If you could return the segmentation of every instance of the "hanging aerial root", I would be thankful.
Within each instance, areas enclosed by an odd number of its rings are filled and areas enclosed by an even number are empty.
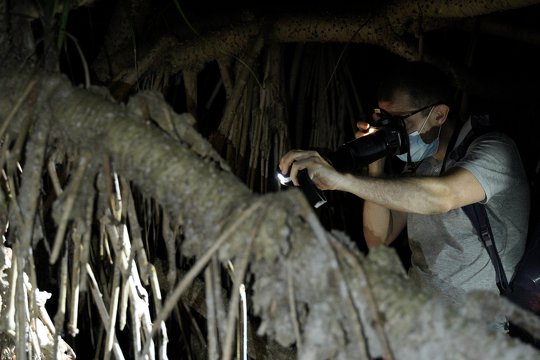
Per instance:
[[[152,329],[139,357],[147,356],[150,349],[151,340],[156,333],[158,332],[162,322],[166,320],[175,307],[186,288],[191,284],[193,280],[204,268],[208,263],[212,257],[237,229],[242,224],[256,211],[263,206],[263,202],[260,199],[252,204],[240,214],[230,226],[225,229],[216,241],[204,255],[200,257],[198,261],[193,266],[171,293],[165,303],[161,312],[155,317]]]
[[[102,321],[105,328],[107,328],[111,320],[106,308],[103,298],[96,279],[92,269],[88,263],[86,266],[86,271],[88,275],[88,279],[90,286],[91,293],[97,308]],[[115,335],[113,337],[114,344],[113,345],[113,351],[116,359],[121,360],[125,359],[117,339]]]
[[[64,240],[68,222],[70,218],[72,209],[77,198],[77,193],[82,181],[86,169],[90,160],[90,154],[82,154],[79,163],[79,165],[74,175],[65,199],[64,207],[61,218],[58,221],[58,229],[55,238],[54,243],[50,257],[49,264],[55,264],[60,252]]]
[[[234,328],[235,322],[238,317],[240,290],[240,286],[245,287],[242,283],[246,273],[252,251],[253,242],[257,235],[262,221],[266,213],[265,211],[257,215],[257,219],[253,228],[251,235],[239,260],[239,267],[235,272],[233,269],[233,289],[229,305],[227,324],[226,337],[223,352],[223,360],[229,360],[232,356],[232,345],[234,337]],[[244,357],[237,356],[238,360]],[[247,318],[242,320],[247,321]]]

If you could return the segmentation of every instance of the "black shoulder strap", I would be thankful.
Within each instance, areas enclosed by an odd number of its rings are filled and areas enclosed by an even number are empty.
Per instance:
[[[497,250],[485,205],[481,203],[474,203],[461,208],[469,218],[476,231],[481,242],[487,251],[496,273],[496,283],[499,290],[500,294],[506,294],[510,292],[510,288]],[[447,156],[456,162],[464,157],[470,144],[479,136],[493,130],[490,124],[488,115],[471,115],[471,121],[472,129],[465,137],[462,142],[453,149]]]
[[[487,251],[496,273],[496,283],[499,290],[500,294],[506,294],[510,292],[509,286],[503,266],[498,253],[489,221],[485,205],[480,203],[476,203],[461,207],[471,221],[477,232],[479,238]]]

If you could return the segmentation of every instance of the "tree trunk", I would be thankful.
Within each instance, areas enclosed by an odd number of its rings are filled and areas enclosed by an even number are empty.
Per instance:
[[[143,93],[136,96],[126,108],[112,101],[95,89],[73,88],[63,76],[36,71],[32,73],[5,64],[0,70],[0,129],[7,125],[11,134],[19,132],[32,106],[40,103],[39,116],[51,116],[50,145],[56,140],[81,153],[90,152],[98,164],[106,155],[111,160],[114,170],[137,186],[144,194],[153,198],[175,219],[181,219],[185,238],[181,250],[182,255],[205,259],[219,240],[219,259],[233,261],[238,275],[249,264],[245,281],[250,287],[251,311],[262,320],[258,333],[276,340],[284,346],[296,345],[299,359],[366,359],[381,355],[388,359],[503,358],[537,359],[539,353],[501,333],[490,332],[487,326],[490,316],[485,305],[494,303],[508,312],[522,313],[493,294],[472,294],[464,310],[445,307],[437,298],[429,298],[408,279],[393,251],[384,248],[371,252],[368,258],[357,252],[343,234],[326,232],[299,191],[290,191],[259,196],[251,193],[232,173],[210,146],[193,128],[192,116],[175,114],[155,93]],[[24,101],[15,116],[9,115],[18,99]],[[533,329],[540,329],[538,318],[530,318]],[[175,301],[178,287],[169,294],[169,301]],[[28,96],[23,95],[27,88],[31,89]],[[161,326],[158,318],[153,327]],[[35,79],[36,86],[27,87]]]

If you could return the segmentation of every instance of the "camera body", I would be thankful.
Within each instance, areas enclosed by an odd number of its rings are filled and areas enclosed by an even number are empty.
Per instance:
[[[406,153],[409,148],[409,139],[403,118],[385,113],[383,117],[370,127],[368,134],[339,146],[337,150],[329,155],[328,159],[336,170],[342,172],[350,172],[358,170],[363,166],[367,165],[387,155],[396,155]]]

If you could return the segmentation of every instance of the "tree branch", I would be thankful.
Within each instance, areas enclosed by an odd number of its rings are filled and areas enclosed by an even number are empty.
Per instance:
[[[181,254],[201,258],[223,231],[232,224],[240,213],[258,201],[264,208],[262,221],[256,216],[247,216],[219,249],[220,260],[236,258],[251,241],[253,255],[250,266],[253,312],[262,319],[257,333],[267,335],[287,347],[296,340],[290,305],[290,283],[294,284],[294,305],[302,346],[298,359],[325,358],[358,358],[366,345],[360,336],[359,329],[363,329],[369,342],[369,357],[380,356],[381,350],[373,323],[378,319],[385,319],[378,331],[387,339],[387,346],[398,359],[416,358],[442,359],[456,352],[464,359],[495,358],[501,354],[512,354],[513,358],[537,359],[538,352],[511,339],[506,334],[490,332],[484,322],[467,317],[465,313],[443,305],[437,297],[430,298],[407,278],[395,253],[387,248],[374,251],[365,259],[342,234],[333,234],[344,247],[337,253],[313,212],[298,190],[260,196],[253,194],[226,169],[194,145],[205,140],[186,130],[175,140],[143,117],[94,92],[72,87],[66,79],[56,74],[40,73],[37,80],[41,90],[38,101],[47,102],[52,117],[50,137],[75,148],[92,150],[98,160],[104,152],[112,161],[114,170],[137,185],[146,196],[152,196],[175,218],[183,218],[185,238]],[[29,74],[15,71],[13,66],[6,65],[0,69],[0,119],[4,119],[28,83]],[[369,306],[365,297],[366,285],[370,287],[377,313]],[[351,262],[353,258],[363,267],[367,283],[358,278],[357,267]],[[24,119],[18,114],[7,131],[16,132],[18,123]],[[260,220],[260,227],[256,234],[251,233]],[[171,110],[163,102],[160,109]],[[355,312],[360,317],[350,317]],[[350,255],[341,255],[346,250]],[[182,124],[187,128],[189,121]]]

